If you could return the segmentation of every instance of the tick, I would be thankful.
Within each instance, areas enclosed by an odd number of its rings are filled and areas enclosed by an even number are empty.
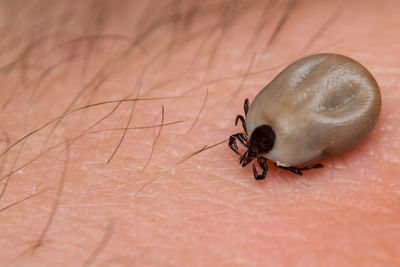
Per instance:
[[[256,180],[265,179],[268,169],[267,160],[271,161],[278,167],[292,172],[301,176],[303,171],[315,168],[323,168],[322,164],[316,162],[341,153],[353,147],[366,137],[371,131],[376,123],[381,109],[381,96],[378,84],[369,71],[358,62],[348,57],[336,54],[317,54],[300,59],[287,67],[259,92],[250,106],[247,98],[244,102],[244,116],[236,115],[235,126],[240,120],[245,133],[238,133],[230,136],[229,147],[240,156],[240,163],[244,168],[255,158],[263,172],[258,174],[257,167],[253,164],[253,172]],[[243,145],[246,150],[242,155],[239,151],[237,142]]]

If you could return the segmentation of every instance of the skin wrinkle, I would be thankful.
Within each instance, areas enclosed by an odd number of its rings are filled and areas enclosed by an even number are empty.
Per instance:
[[[254,188],[252,183],[241,183],[240,181],[229,179],[218,177],[218,176],[211,173],[208,177],[210,177],[214,178],[213,180],[217,181],[222,179],[232,185],[239,186],[240,190],[244,190],[248,189],[253,190],[252,193],[252,194],[254,197],[259,196],[268,196],[262,191],[256,190],[256,188]],[[238,190],[233,187],[231,187],[230,190],[234,190],[236,191]],[[188,182],[191,183],[195,184],[189,180]],[[220,191],[218,192],[222,192],[224,191]],[[257,193],[256,194],[256,195],[253,194]]]
[[[199,193],[201,193],[201,196],[195,197],[197,196],[192,196],[188,197],[188,200],[201,200],[204,202],[212,202],[213,204],[217,204],[225,206],[230,208],[231,209],[235,209],[235,204],[230,205],[228,199],[224,199],[220,196],[218,200],[214,198],[212,193],[210,193],[208,188],[204,189],[202,189],[199,185]],[[245,213],[242,215],[247,215],[243,217],[252,216],[256,214],[250,210],[238,210],[243,213]],[[242,185],[236,183],[233,181],[227,181],[235,185],[237,185],[241,186]],[[188,182],[194,185],[195,185],[195,182],[189,180]],[[214,176],[216,177],[212,177],[214,181],[215,180],[218,180],[218,177]],[[225,192],[223,191],[219,191],[219,193]],[[204,197],[204,195],[208,195],[208,197]]]
[[[175,164],[166,168],[154,178],[142,185],[137,191],[134,196],[135,198],[147,187],[158,180],[162,176],[169,171],[175,168],[179,165],[183,163],[193,157],[209,149],[217,146],[227,142],[227,140],[225,140],[209,146],[206,145],[204,146],[200,149],[194,152],[190,153],[185,156]]]
[[[248,220],[250,220],[250,221],[258,218],[261,219],[262,217],[260,213],[260,217],[256,215],[258,214],[250,210],[244,209],[239,209],[235,208],[235,204],[229,205],[227,204],[229,203],[228,199],[224,199],[216,200],[213,196],[213,195],[209,193],[210,197],[206,197],[202,196],[197,198],[190,197],[191,200],[195,200],[202,201],[204,204],[204,201],[209,201],[213,203],[214,204],[225,206],[230,208],[226,210],[232,210],[239,211],[245,215],[240,217],[245,218],[253,218]],[[211,213],[202,215],[201,218],[202,218],[209,216],[217,214],[213,212]],[[194,216],[191,218],[187,218],[184,220],[189,220],[197,218]],[[202,191],[202,193],[208,193],[207,189]],[[282,219],[280,219],[280,223],[282,223]],[[219,177],[215,177],[216,180]],[[201,217],[196,217],[199,218]]]
[[[92,226],[103,232],[106,218],[114,217],[118,225],[108,246],[98,255],[95,264],[105,265],[114,262],[123,266],[137,264],[180,266],[190,261],[194,266],[249,265],[299,265],[316,266],[323,262],[330,266],[345,264],[397,264],[399,260],[397,244],[400,237],[396,228],[390,228],[383,234],[384,225],[396,225],[400,217],[396,215],[398,160],[394,118],[389,118],[389,113],[396,114],[398,97],[393,93],[395,86],[383,81],[396,79],[384,71],[399,62],[395,58],[389,61],[385,53],[395,54],[398,50],[389,44],[396,39],[393,22],[387,30],[381,29],[399,5],[389,0],[387,5],[379,5],[369,0],[352,2],[329,29],[329,36],[321,34],[314,50],[327,51],[318,44],[337,43],[328,48],[363,60],[383,88],[385,108],[381,120],[371,136],[353,151],[327,161],[328,172],[308,175],[300,179],[270,167],[270,179],[262,183],[253,182],[250,171],[237,166],[237,159],[224,144],[174,166],[184,153],[225,138],[237,130],[233,123],[234,115],[241,110],[244,96],[251,98],[260,89],[240,86],[245,76],[247,83],[265,85],[277,71],[302,55],[300,51],[311,39],[298,40],[305,32],[318,33],[318,27],[327,21],[322,14],[334,14],[334,9],[323,13],[324,1],[298,1],[289,19],[292,23],[285,25],[274,42],[274,51],[259,59],[251,72],[246,71],[252,53],[265,45],[274,29],[270,29],[270,16],[278,17],[283,15],[266,12],[265,1],[242,2],[237,0],[233,17],[229,19],[229,1],[217,1],[201,3],[167,1],[162,5],[138,1],[118,6],[109,1],[77,3],[35,1],[35,5],[15,7],[19,17],[9,16],[11,26],[4,38],[6,44],[13,42],[15,47],[0,50],[18,59],[32,40],[39,40],[41,34],[50,36],[24,55],[15,67],[2,72],[3,89],[1,104],[11,95],[13,78],[35,81],[44,70],[74,51],[81,64],[72,63],[54,71],[54,79],[59,79],[56,99],[50,84],[43,84],[32,106],[35,111],[28,119],[43,126],[58,115],[81,87],[65,82],[92,80],[75,105],[81,107],[88,103],[101,103],[96,110],[86,106],[87,115],[64,121],[49,140],[56,140],[72,131],[75,138],[58,144],[58,148],[75,144],[71,159],[80,163],[69,170],[74,173],[68,180],[70,188],[63,196],[75,220],[59,212],[61,224],[51,229],[61,234],[32,257],[17,262],[36,266],[81,265],[88,259],[101,238],[83,234]],[[145,71],[142,96],[182,95],[192,93],[197,97],[206,85],[208,93],[207,104],[201,112],[202,123],[196,125],[196,130],[187,134],[190,124],[176,124],[163,128],[151,166],[143,172],[139,170],[146,159],[142,153],[151,138],[145,128],[126,135],[118,157],[105,167],[102,161],[118,140],[115,136],[102,134],[87,117],[101,123],[102,129],[124,131],[136,128],[120,124],[122,113],[118,108],[112,117],[100,117],[98,110],[108,109],[103,100],[116,99],[114,107],[129,93],[129,87]],[[50,128],[44,128],[25,137],[21,133],[24,112],[35,83],[24,83],[27,89],[14,98],[0,114],[3,130],[7,130],[14,147],[2,149],[2,157],[17,155],[16,143],[26,142],[26,148],[21,154],[21,163],[32,162],[14,173],[7,196],[23,199],[23,187],[47,186],[56,171],[51,168],[57,161],[52,155],[60,152],[53,147],[37,155]],[[0,239],[0,262],[8,262],[27,246],[27,242],[11,242],[22,234],[25,240],[33,240],[32,229],[41,225],[16,218],[21,214],[30,214],[27,219],[35,217],[24,208],[29,205],[30,211],[46,216],[39,207],[48,204],[43,198],[33,198],[1,213],[2,228],[14,250]],[[150,125],[161,103],[168,111],[168,121],[192,121],[203,99],[190,97],[138,102],[134,115],[138,125]],[[61,43],[92,34],[110,34],[110,38],[102,38],[79,42],[57,49],[42,59],[40,55]],[[361,13],[376,24],[363,23],[374,35],[368,36],[358,30]],[[129,197],[136,193],[140,181],[150,181],[149,185],[133,203]],[[40,14],[34,7],[47,4],[50,15],[34,20]],[[28,32],[19,25],[32,20],[25,25],[40,25],[45,30]],[[130,48],[126,42],[113,41],[112,33],[129,36]],[[220,24],[212,31],[200,30],[200,24],[212,25],[215,20]],[[386,33],[394,39],[385,41],[386,47],[374,46]],[[46,102],[49,117],[36,112],[39,105]],[[351,247],[343,246],[341,242],[349,233],[353,233]],[[86,199],[103,204],[84,211]],[[151,179],[164,170],[169,173],[151,185]],[[259,36],[252,42],[261,18],[266,21],[259,31]],[[229,25],[217,42],[224,19]],[[226,97],[238,88],[238,97],[227,101]],[[209,59],[216,46],[214,63],[208,68]],[[191,17],[190,25],[183,31],[185,18]],[[181,223],[188,213],[191,217],[190,224]],[[350,46],[355,39],[364,45],[355,47]],[[286,6],[288,1],[277,1],[276,6]],[[202,40],[207,44],[195,53]],[[366,226],[355,233],[360,222]],[[132,215],[132,207],[141,211]],[[108,46],[118,46],[109,53]],[[2,62],[12,62],[9,55]],[[392,129],[380,130],[393,124]],[[40,64],[30,67],[38,59]],[[7,170],[13,162],[6,162]],[[242,50],[248,45],[249,52]]]
[[[159,235],[163,237],[163,238],[167,240],[171,240],[175,241],[173,235],[172,237],[172,233],[168,233],[166,232],[160,231],[161,229],[156,228],[156,231],[157,229]],[[224,260],[225,261],[227,260],[222,258],[224,257],[211,250],[210,248],[207,247],[205,248],[206,252]],[[196,241],[196,240],[191,239],[190,241],[192,245],[198,246],[199,249],[205,249],[203,248],[201,246],[201,242],[199,245]],[[150,250],[154,250],[154,244],[151,244],[150,242],[148,249]],[[160,246],[160,245],[162,246],[167,242],[157,242],[157,245]],[[145,227],[147,226],[143,225],[141,226]],[[151,229],[149,230],[153,230],[155,229]],[[159,249],[158,247],[156,250]],[[193,231],[195,231],[194,228]],[[161,215],[160,217],[162,217]]]

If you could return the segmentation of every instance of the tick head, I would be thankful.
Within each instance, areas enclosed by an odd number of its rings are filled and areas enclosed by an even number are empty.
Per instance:
[[[255,128],[250,137],[249,143],[249,147],[254,153],[258,155],[266,153],[272,149],[274,145],[275,141],[275,133],[271,126],[267,125],[261,125],[256,128]]]

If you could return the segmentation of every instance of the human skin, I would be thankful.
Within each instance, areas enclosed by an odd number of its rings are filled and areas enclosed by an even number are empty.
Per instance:
[[[248,1],[109,1],[33,1],[28,4],[5,0],[0,7],[2,40],[0,44],[1,110],[1,188],[5,188],[0,201],[0,263],[18,266],[373,266],[398,266],[400,262],[400,137],[399,132],[400,40],[400,2],[395,0],[314,1],[272,1],[268,2]],[[230,135],[243,130],[234,124],[235,115],[243,113],[244,98],[253,99],[257,92],[287,65],[303,56],[323,52],[338,53],[354,58],[370,70],[380,86],[382,95],[382,111],[376,127],[366,139],[346,153],[324,160],[325,168],[306,171],[301,177],[271,165],[265,180],[255,182],[250,165],[242,169],[237,155],[230,150],[226,141]],[[154,128],[125,130],[130,120],[129,128],[181,121],[175,124]],[[113,100],[133,99],[137,97],[149,100],[116,102],[78,109],[93,104]],[[72,109],[59,123],[46,124]]]

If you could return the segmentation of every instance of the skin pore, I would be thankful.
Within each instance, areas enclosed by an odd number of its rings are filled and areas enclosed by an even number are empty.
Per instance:
[[[1,170],[0,194],[0,262],[11,265],[50,266],[190,266],[383,266],[398,266],[400,262],[400,143],[399,126],[400,46],[399,0],[358,0],[350,1],[315,0],[219,1],[106,1],[5,1],[0,3],[0,74]],[[226,141],[230,135],[242,131],[240,126],[235,127],[233,118],[242,111],[244,98],[251,99],[283,68],[298,58],[321,52],[344,54],[358,61],[370,70],[380,86],[382,95],[382,111],[378,123],[367,139],[350,151],[322,162],[326,168],[307,171],[300,177],[270,165],[266,180],[254,181],[251,166],[241,169],[237,155],[230,150]]]

